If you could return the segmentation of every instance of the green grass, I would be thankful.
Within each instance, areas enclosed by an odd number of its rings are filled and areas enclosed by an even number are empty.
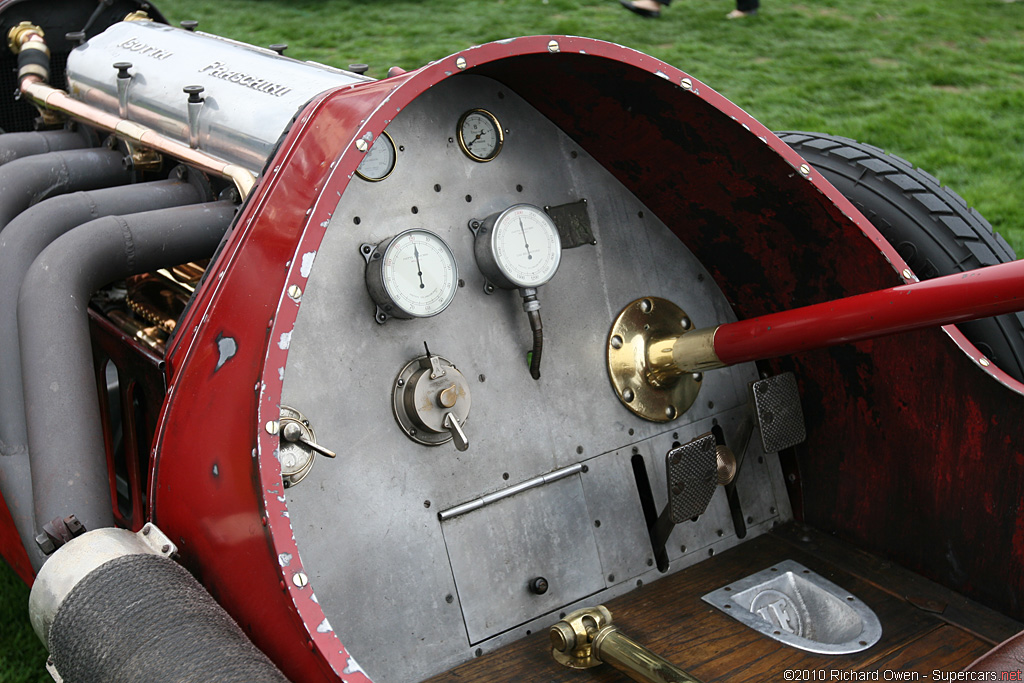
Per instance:
[[[392,64],[411,69],[475,44],[511,36],[550,33],[584,35],[630,46],[675,65],[725,95],[773,130],[806,130],[838,134],[871,143],[916,163],[962,195],[1024,254],[1024,3],[1018,0],[764,0],[760,16],[738,21],[724,21],[731,0],[679,0],[656,21],[628,15],[615,0],[484,0],[456,2],[404,0],[154,0],[172,22],[197,18],[202,30],[257,44],[289,43],[288,55],[343,67],[356,62],[369,63],[371,76],[383,77]],[[0,683],[49,680],[41,671],[45,656],[23,618],[26,595],[5,566],[0,571]]]
[[[1020,0],[764,0],[760,16],[733,22],[723,18],[732,0],[679,0],[657,20],[646,20],[625,12],[615,0],[494,0],[454,3],[420,0],[176,0],[159,4],[172,21],[199,19],[201,29],[258,44],[289,43],[288,55],[344,67],[353,62],[369,63],[371,76],[383,77],[392,64],[411,69],[474,44],[516,35],[563,33],[600,38],[639,49],[680,68],[725,95],[773,130],[807,130],[843,135],[879,146],[920,166],[960,193],[1024,254],[1024,203],[1020,199],[1024,168],[1024,2]]]

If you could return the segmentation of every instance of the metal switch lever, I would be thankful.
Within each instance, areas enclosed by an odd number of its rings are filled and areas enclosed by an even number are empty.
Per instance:
[[[457,420],[452,413],[446,413],[443,422],[443,427],[451,433],[454,445],[460,451],[466,451],[469,446],[468,438]]]
[[[591,668],[606,662],[632,679],[641,683],[702,683],[698,679],[647,649],[621,632],[612,622],[612,615],[606,607],[602,605],[593,608],[586,608],[572,613],[550,628],[549,634],[554,659],[567,667],[579,669]]]
[[[307,438],[300,427],[295,422],[289,422],[284,426],[282,434],[287,441],[295,443],[299,442],[326,457],[332,458],[336,458],[336,453],[326,448]]]

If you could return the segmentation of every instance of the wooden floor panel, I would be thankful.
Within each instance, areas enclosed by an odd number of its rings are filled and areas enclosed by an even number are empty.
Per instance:
[[[614,621],[625,633],[707,683],[781,681],[786,670],[845,671],[913,671],[923,673],[958,670],[989,649],[995,641],[970,631],[985,630],[987,610],[972,604],[966,609],[972,628],[968,631],[948,622],[948,617],[934,612],[940,602],[925,581],[919,586],[902,574],[898,590],[887,590],[868,571],[866,579],[851,573],[827,560],[822,549],[829,540],[815,536],[816,543],[807,542],[807,535],[787,529],[748,542],[720,555],[608,602]],[[880,642],[862,653],[842,656],[813,655],[778,643],[751,630],[699,599],[703,594],[788,559],[794,559],[860,598],[876,612],[884,630]],[[581,672],[563,668],[552,660],[546,632],[538,633],[430,679],[431,683],[476,682],[619,683],[630,679],[606,666]],[[996,637],[1013,625],[992,614]],[[908,590],[924,601],[925,610],[905,598]]]

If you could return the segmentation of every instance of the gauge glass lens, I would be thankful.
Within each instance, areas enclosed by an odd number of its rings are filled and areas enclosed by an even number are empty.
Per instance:
[[[356,172],[359,177],[372,182],[383,180],[390,175],[396,165],[396,152],[394,142],[387,132],[382,132],[366,153]]]
[[[455,259],[448,245],[434,233],[418,228],[398,234],[384,251],[381,274],[385,289],[393,304],[411,317],[428,317],[438,314],[448,306],[456,293],[458,277]]]
[[[458,124],[458,138],[460,146],[464,153],[475,161],[482,162],[490,161],[497,156],[501,149],[503,142],[503,136],[499,122],[494,115],[484,109],[474,109],[464,114]]]
[[[525,204],[510,207],[498,217],[493,228],[492,247],[496,263],[503,274],[517,287],[537,287],[549,281],[555,273],[560,262],[561,246],[558,231],[552,220],[539,208]]]

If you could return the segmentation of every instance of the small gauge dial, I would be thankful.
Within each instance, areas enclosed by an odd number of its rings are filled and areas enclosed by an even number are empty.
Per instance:
[[[471,159],[478,162],[486,162],[495,158],[501,150],[503,143],[503,135],[499,121],[494,115],[483,109],[474,109],[465,113],[460,119],[457,126],[458,140],[461,150]]]
[[[379,310],[377,320],[382,323],[387,317],[412,318],[433,316],[443,311],[454,298],[458,285],[457,263],[449,246],[437,234],[421,229],[410,229],[372,248],[368,260],[366,274],[367,287]]]
[[[477,235],[476,252],[478,263],[487,278],[501,287],[534,288],[543,285],[553,277],[560,263],[561,245],[557,229],[551,218],[538,207],[526,204],[520,204],[510,207],[496,216],[485,220]]]
[[[382,131],[368,151],[356,170],[357,175],[365,180],[373,182],[381,181],[389,176],[395,168],[397,156],[394,142],[388,133]]]

